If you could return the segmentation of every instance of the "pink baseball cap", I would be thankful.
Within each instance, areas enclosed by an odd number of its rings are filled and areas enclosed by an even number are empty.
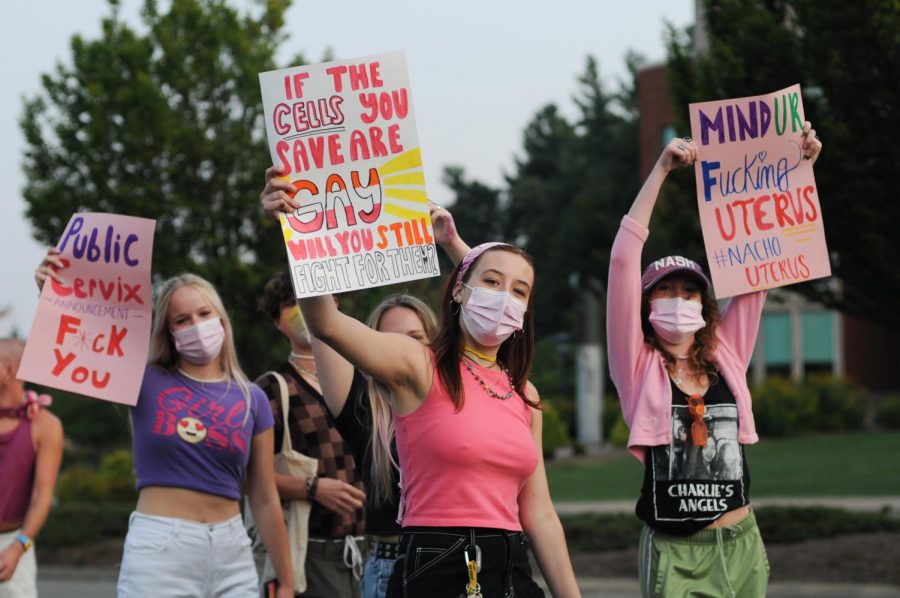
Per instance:
[[[658,282],[663,278],[674,273],[679,273],[693,276],[701,285],[704,291],[709,288],[710,282],[703,270],[696,262],[685,257],[672,255],[656,260],[650,263],[646,268],[641,279],[641,286],[644,291],[648,291]]]

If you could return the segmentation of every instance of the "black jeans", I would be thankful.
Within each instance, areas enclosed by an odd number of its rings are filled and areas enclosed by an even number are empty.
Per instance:
[[[533,580],[528,557],[527,537],[521,532],[513,532],[497,529],[477,528],[412,527],[403,529],[398,556],[386,593],[389,598],[457,598],[464,595],[469,576],[463,552],[468,548],[470,557],[474,555],[476,545],[481,552],[481,569],[477,577],[484,598],[543,598],[544,593]]]

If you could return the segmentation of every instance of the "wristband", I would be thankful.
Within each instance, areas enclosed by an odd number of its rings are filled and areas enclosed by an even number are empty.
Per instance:
[[[21,544],[23,548],[23,552],[26,552],[32,547],[33,543],[32,539],[25,535],[21,533],[17,533],[14,538],[15,541]]]
[[[318,476],[313,476],[307,479],[307,500],[311,502],[314,500],[316,495],[318,482]]]

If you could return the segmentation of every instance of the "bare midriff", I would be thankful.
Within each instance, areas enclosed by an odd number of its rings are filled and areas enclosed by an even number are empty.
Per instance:
[[[706,529],[712,529],[734,525],[745,519],[750,514],[751,510],[749,506],[745,505],[731,511],[727,512],[705,528]]]
[[[136,511],[147,515],[176,518],[203,523],[215,523],[227,520],[240,513],[238,501],[223,497],[181,488],[151,486],[140,489]]]

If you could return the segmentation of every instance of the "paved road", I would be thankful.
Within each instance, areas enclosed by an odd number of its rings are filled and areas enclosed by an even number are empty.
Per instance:
[[[115,582],[118,571],[114,568],[73,568],[41,566],[39,570],[39,591],[42,598],[115,598]],[[770,585],[768,598],[900,598],[900,587],[876,585],[827,584],[785,582]],[[824,506],[862,511],[880,511],[886,508],[896,516],[900,516],[900,497],[867,498],[847,497],[829,498],[783,498],[755,499],[753,505],[759,507],[774,505],[807,506]],[[641,598],[636,579],[584,578],[579,580],[584,598]],[[633,513],[634,501],[614,501],[594,502],[593,501],[556,503],[559,514],[598,513]]]
[[[40,571],[39,591],[41,598],[115,598],[115,580],[116,572],[113,568],[99,569],[79,569],[55,567],[43,567]],[[876,585],[824,584],[784,582],[770,585],[768,598],[900,598],[900,587]],[[640,593],[636,579],[587,578],[578,580],[585,598],[640,598]]]

